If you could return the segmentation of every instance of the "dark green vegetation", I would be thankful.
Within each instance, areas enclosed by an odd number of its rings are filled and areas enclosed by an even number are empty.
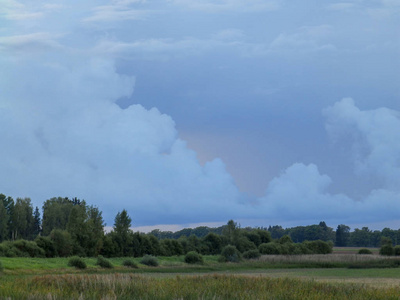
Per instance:
[[[371,246],[382,245],[381,255],[400,255],[400,246],[393,247],[400,239],[399,231],[388,229],[372,232],[368,228],[356,229],[352,233],[347,225],[339,225],[335,232],[322,221],[318,225],[302,226],[284,229],[280,225],[267,228],[242,228],[232,220],[225,225],[218,228],[199,227],[194,229],[184,229],[175,233],[154,230],[149,235],[130,230],[132,221],[125,209],[116,215],[112,232],[104,233],[104,223],[101,211],[96,207],[76,198],[71,199],[58,197],[46,200],[43,205],[43,215],[42,219],[38,208],[33,209],[29,198],[15,200],[0,193],[0,257],[68,257],[72,256],[87,257],[141,257],[145,255],[162,256],[184,255],[190,252],[196,252],[202,255],[212,255],[221,254],[224,249],[236,249],[233,254],[222,255],[222,261],[239,261],[243,258],[248,259],[257,258],[259,254],[278,254],[291,255],[331,253],[333,244],[344,246],[352,245],[363,246]]]
[[[78,269],[86,269],[87,267],[87,266],[83,259],[79,257],[75,256],[70,258],[69,258],[68,262],[68,266],[74,267]]]
[[[191,251],[186,254],[184,259],[185,263],[192,264],[202,264],[204,262],[203,259],[202,255],[194,251]]]
[[[146,255],[141,259],[140,263],[147,266],[155,267],[159,266],[159,263],[157,258],[153,256],[149,255]]]
[[[125,259],[122,263],[123,266],[131,268],[138,268],[138,265],[131,259]]]
[[[370,250],[366,248],[363,248],[359,250],[358,253],[359,254],[372,254],[374,253]]]
[[[107,259],[100,255],[100,256],[97,257],[97,260],[96,265],[101,266],[99,267],[111,269],[114,267],[112,263]]]

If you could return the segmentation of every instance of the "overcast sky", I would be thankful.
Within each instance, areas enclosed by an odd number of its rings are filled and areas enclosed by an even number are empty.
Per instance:
[[[115,214],[125,208],[132,218],[134,227],[169,225],[174,228],[199,224],[220,225],[233,218],[244,226],[290,226],[314,224],[323,220],[332,227],[339,225],[400,228],[400,2],[396,0],[302,1],[270,0],[116,0],[25,1],[0,0],[0,192],[13,197],[30,197],[34,205],[41,206],[46,199],[57,196],[78,197],[99,207],[108,225],[112,227]]]

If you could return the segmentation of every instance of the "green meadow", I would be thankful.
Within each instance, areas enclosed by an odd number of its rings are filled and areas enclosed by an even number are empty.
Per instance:
[[[328,255],[264,256],[256,260],[244,260],[238,263],[220,263],[217,256],[204,256],[204,264],[185,264],[184,256],[158,257],[159,266],[152,267],[141,264],[141,258],[132,258],[138,268],[130,268],[123,266],[124,258],[114,258],[108,259],[114,267],[110,269],[99,267],[96,263],[96,258],[83,258],[88,268],[82,270],[68,266],[68,258],[0,258],[3,268],[0,277],[0,299],[325,299],[399,299],[400,291],[400,278],[399,259],[392,257],[383,257],[376,255],[337,254],[326,254]]]

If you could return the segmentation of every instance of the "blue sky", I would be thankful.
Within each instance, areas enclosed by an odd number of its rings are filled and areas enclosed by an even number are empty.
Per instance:
[[[314,1],[308,0],[297,3],[280,0],[249,1],[239,0],[151,0],[35,1],[0,0],[0,137],[3,142],[0,148],[0,192],[16,197],[30,197],[35,206],[56,195],[82,198],[101,209],[108,225],[112,225],[115,214],[123,208],[127,209],[135,227],[169,225],[175,228],[203,223],[222,224],[232,218],[243,225],[264,226],[278,224],[289,226],[317,223],[324,219],[331,227],[342,223],[353,226],[399,227],[400,195],[400,34],[400,3],[393,0]]]

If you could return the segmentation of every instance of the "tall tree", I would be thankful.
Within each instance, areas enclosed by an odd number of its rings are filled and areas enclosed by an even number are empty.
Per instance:
[[[86,223],[87,216],[86,207],[85,203],[81,204],[77,204],[73,206],[70,212],[67,223],[66,228],[71,237],[73,245],[73,254],[81,256],[85,256],[85,245],[87,244],[88,234]]]
[[[74,205],[73,201],[72,201],[67,198],[57,197],[59,198],[52,198],[44,202],[43,207],[42,232],[43,236],[48,236],[53,229],[58,229],[65,230],[67,225],[70,213]]]
[[[91,256],[95,256],[99,254],[102,245],[104,232],[104,223],[101,211],[96,207],[92,206],[88,206],[84,200],[81,201],[75,198],[75,204],[71,210],[68,222],[66,227],[72,238],[74,249],[73,247],[74,254]]]
[[[0,243],[8,238],[8,223],[9,217],[7,213],[7,211],[4,205],[3,201],[0,201]]]
[[[0,194],[0,201],[2,201],[5,208],[8,216],[7,227],[7,239],[11,239],[12,218],[12,217],[14,209],[14,201],[12,197],[4,195],[5,194]]]
[[[36,206],[34,211],[33,216],[32,233],[33,237],[37,237],[41,232],[41,220],[39,208]]]
[[[346,225],[341,224],[340,226],[339,224],[336,230],[336,246],[343,247],[348,246],[349,241],[350,237],[350,227]]]
[[[119,248],[119,254],[123,256],[127,255],[129,251],[129,246],[131,238],[130,234],[131,221],[132,221],[128,214],[126,210],[125,209],[121,211],[123,212],[118,212],[115,218],[113,230],[113,236],[114,240],[118,246]]]
[[[102,212],[98,208],[94,206],[89,206],[87,209],[87,225],[89,240],[88,238],[88,243],[86,246],[88,256],[95,256],[99,254],[102,247],[104,234],[104,228],[105,224],[102,216]]]
[[[12,224],[11,228],[12,232],[12,240],[23,239],[32,239],[32,230],[34,221],[33,216],[33,210],[30,198],[17,198],[12,216],[11,215],[12,220]]]
[[[222,234],[226,239],[229,244],[234,245],[238,238],[240,233],[240,226],[238,226],[238,224],[232,220],[229,220],[227,224],[224,228],[222,232]]]

